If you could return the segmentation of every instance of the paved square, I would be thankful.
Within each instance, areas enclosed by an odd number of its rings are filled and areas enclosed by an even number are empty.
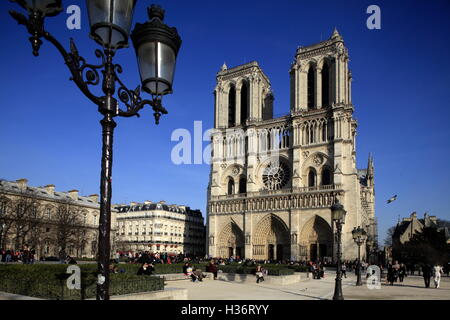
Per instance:
[[[184,288],[188,289],[188,300],[321,300],[332,299],[334,291],[335,273],[330,271],[325,273],[325,278],[320,280],[308,279],[295,284],[285,285],[279,285],[263,283],[256,284],[256,278],[254,283],[240,283],[217,280],[205,280],[201,283],[188,281],[168,281],[166,287],[171,288]],[[431,288],[424,288],[423,278],[418,276],[408,276],[402,284],[397,283],[392,286],[383,283],[381,289],[368,289],[365,284],[359,287],[355,286],[356,278],[354,273],[343,279],[343,292],[345,300],[450,300],[450,277],[443,277],[441,281],[441,286],[439,289]]]

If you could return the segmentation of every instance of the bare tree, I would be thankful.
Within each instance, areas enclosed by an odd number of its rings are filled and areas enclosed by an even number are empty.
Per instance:
[[[76,242],[76,238],[80,235],[80,226],[82,226],[81,211],[77,206],[75,206],[72,200],[63,200],[57,205],[56,212],[54,216],[53,222],[56,228],[56,242],[60,249],[65,249],[69,242]]]
[[[397,226],[391,226],[387,231],[387,235],[384,241],[384,245],[387,246],[392,246],[392,238],[394,234],[396,227]]]
[[[42,213],[40,204],[36,196],[31,192],[24,190],[22,190],[12,198],[6,197],[6,194],[0,194],[1,209],[0,216],[0,222],[2,226],[2,243],[5,243],[7,233],[11,235],[14,241],[15,250],[21,248],[29,239],[34,243],[38,242],[39,229],[41,224],[41,219]]]

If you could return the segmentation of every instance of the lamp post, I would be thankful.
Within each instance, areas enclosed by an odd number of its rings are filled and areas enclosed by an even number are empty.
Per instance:
[[[357,275],[357,279],[356,286],[362,286],[361,273],[361,265],[360,248],[362,244],[366,241],[367,237],[367,233],[364,229],[359,226],[357,228],[355,227],[352,231],[352,235],[353,239],[358,246],[358,256]]]
[[[331,213],[332,219],[335,223],[336,227],[337,255],[337,267],[335,283],[335,289],[333,297],[333,300],[344,300],[342,292],[342,280],[341,257],[341,240],[342,226],[345,221],[346,210],[345,212],[343,205],[342,206],[337,199],[336,203],[331,206]]]
[[[72,38],[70,42],[70,51],[66,50],[44,27],[44,18],[55,16],[63,10],[61,0],[9,0],[18,4],[28,12],[28,18],[21,13],[10,11],[10,15],[20,24],[26,26],[29,33],[34,56],[38,56],[42,38],[53,44],[62,56],[71,74],[71,79],[89,100],[93,102],[104,117],[101,121],[103,138],[101,166],[100,193],[100,213],[98,247],[98,259],[97,300],[109,300],[109,274],[112,184],[111,186],[113,139],[113,134],[116,123],[113,118],[139,116],[139,112],[146,104],[153,108],[156,125],[158,124],[161,114],[167,114],[167,110],[161,104],[163,95],[172,93],[172,84],[176,59],[181,43],[181,39],[175,28],[171,28],[163,23],[164,11],[161,7],[154,5],[148,8],[149,21],[143,24],[137,24],[131,36],[136,52],[142,83],[143,90],[151,95],[151,100],[142,99],[140,86],[133,90],[128,89],[118,76],[122,73],[122,66],[113,63],[113,58],[118,49],[128,47],[128,39],[136,0],[86,0],[90,25],[90,37],[103,48],[94,50],[96,57],[102,60],[98,65],[88,64],[84,58],[80,56]],[[101,84],[103,95],[97,96],[91,92],[90,87]]]

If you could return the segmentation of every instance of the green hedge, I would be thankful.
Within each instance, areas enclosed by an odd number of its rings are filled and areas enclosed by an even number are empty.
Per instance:
[[[155,271],[153,272],[156,274],[163,274],[182,273],[183,271],[183,265],[185,264],[154,264]],[[142,264],[119,264],[118,266],[119,270],[125,270],[126,273],[129,273],[136,274],[141,265]],[[199,268],[205,271],[207,263],[198,263],[193,265],[194,268]]]
[[[287,268],[292,269],[296,272],[308,272],[309,267],[307,266],[301,265],[295,266],[297,265],[291,265]]]
[[[82,299],[95,298],[96,290],[96,265],[79,265],[81,272],[81,290],[69,290],[66,285],[67,279],[70,275],[66,273],[68,265],[48,265],[44,264],[28,265],[6,265],[0,265],[0,291],[48,299],[65,300],[78,300]],[[136,276],[137,268],[135,273],[128,272],[115,274],[111,274],[110,285],[110,295],[118,295],[141,292],[155,291],[164,289],[164,279],[159,277],[149,276]]]

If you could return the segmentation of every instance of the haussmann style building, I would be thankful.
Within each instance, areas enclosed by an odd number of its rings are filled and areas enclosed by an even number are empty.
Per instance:
[[[136,252],[141,251],[147,251],[155,253],[181,254],[200,256],[205,255],[205,230],[204,219],[200,210],[194,210],[189,207],[180,205],[170,205],[162,201],[155,203],[146,200],[144,203],[137,203],[133,202],[128,205],[120,204],[113,206],[117,211],[117,226],[119,241],[117,245],[119,250]]]
[[[335,259],[336,245],[334,240],[335,228],[332,222],[330,206],[338,199],[347,212],[342,239],[343,260],[357,258],[357,247],[350,232],[359,225],[368,231],[367,247],[362,245],[362,258],[375,247],[377,231],[374,204],[375,199],[373,158],[369,155],[367,168],[360,170],[356,168],[356,144],[357,122],[353,117],[354,107],[351,97],[352,75],[348,65],[349,55],[341,35],[335,30],[329,39],[313,45],[298,48],[289,73],[291,98],[289,115],[273,119],[273,97],[270,81],[256,61],[228,69],[225,63],[217,75],[217,84],[214,91],[215,103],[215,129],[212,135],[212,158],[207,207],[207,248],[209,256],[218,257],[237,256],[259,260],[272,259],[276,260],[289,259],[295,260],[328,258]]]
[[[98,200],[98,195],[83,196],[79,194],[78,190],[71,190],[67,192],[60,192],[55,190],[55,185],[51,184],[41,187],[30,186],[27,179],[20,179],[15,181],[0,180],[0,248],[18,250],[25,244],[36,251],[36,260],[42,257],[57,256],[61,249],[65,249],[66,254],[77,257],[95,258],[98,250],[98,234],[100,206]],[[115,234],[115,214],[113,210],[111,219],[113,228],[111,234]]]

